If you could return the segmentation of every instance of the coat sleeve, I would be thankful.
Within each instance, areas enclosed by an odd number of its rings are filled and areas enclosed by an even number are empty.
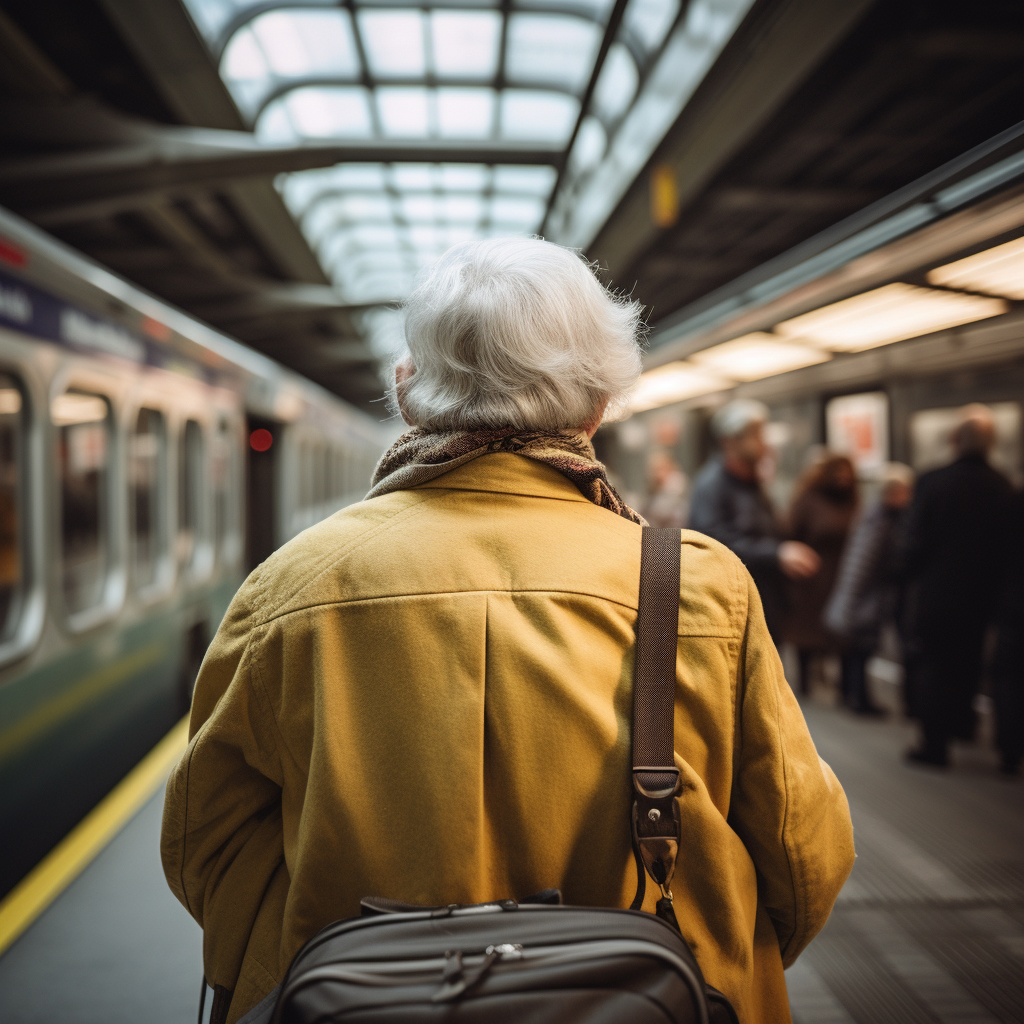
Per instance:
[[[164,873],[174,894],[204,930],[204,962],[208,983],[234,989],[252,927],[270,890],[287,889],[287,872],[284,866],[280,793],[281,781],[273,716],[254,670],[254,632],[243,589],[232,604],[208,652],[198,676],[192,708],[189,746],[170,776],[166,791],[161,842]]]
[[[785,966],[789,966],[824,925],[854,862],[853,831],[846,796],[831,769],[818,755],[766,627],[757,591],[748,575],[748,615],[739,661],[737,761],[729,820],[751,854],[758,875],[759,896],[773,922]]]

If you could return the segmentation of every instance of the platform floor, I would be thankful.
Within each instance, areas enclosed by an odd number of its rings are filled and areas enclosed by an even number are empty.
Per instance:
[[[73,882],[0,959],[0,1021],[4,1024],[188,1024],[195,1021],[202,974],[202,932],[169,891],[160,865],[159,838],[164,789],[162,785],[155,794]]]
[[[980,747],[957,750],[955,768],[944,773],[906,766],[900,757],[913,735],[904,723],[860,720],[814,700],[804,708],[821,755],[834,767],[849,796],[856,828],[858,861],[827,927],[787,975],[795,1024],[1024,1024],[1024,781],[997,777],[993,755]],[[166,889],[158,862],[158,837],[162,793],[158,793],[0,960],[0,1020],[7,1024],[184,1024],[195,1019],[200,975],[201,933]]]

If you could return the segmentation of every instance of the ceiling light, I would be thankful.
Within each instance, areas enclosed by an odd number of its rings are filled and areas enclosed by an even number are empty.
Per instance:
[[[630,401],[630,412],[639,412],[675,402],[725,389],[731,386],[730,381],[707,370],[686,362],[674,362],[647,372],[641,376]]]
[[[831,358],[829,354],[806,345],[796,344],[765,333],[753,333],[693,354],[691,361],[706,369],[739,381],[753,381],[803,367],[827,361]]]
[[[995,316],[1008,311],[1009,304],[1001,299],[928,289],[897,282],[827,306],[778,324],[774,331],[787,338],[798,339],[833,351],[856,352]]]
[[[1024,236],[928,272],[927,279],[931,284],[986,293],[1024,301]]]

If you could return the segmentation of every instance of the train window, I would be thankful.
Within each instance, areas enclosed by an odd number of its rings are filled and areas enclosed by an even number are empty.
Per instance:
[[[314,450],[314,504],[323,506],[329,496],[328,485],[328,473],[327,468],[328,454],[324,443],[318,443]]]
[[[304,509],[309,508],[313,502],[313,482],[314,468],[313,451],[311,443],[307,441],[301,441],[300,449],[299,469],[300,473],[299,492],[299,508]]]
[[[189,420],[185,424],[180,439],[178,466],[178,552],[180,564],[185,567],[192,567],[202,538],[203,529],[204,469],[204,441],[202,429],[197,421]]]
[[[24,590],[25,578],[23,559],[24,533],[21,511],[21,481],[23,469],[23,445],[22,392],[12,377],[0,373],[0,637],[8,637],[16,624],[19,599]]]
[[[69,391],[55,398],[51,407],[51,416],[57,431],[61,497],[61,568],[63,595],[67,611],[72,615],[102,604],[111,560],[109,482],[111,455],[112,418],[109,403],[100,395]]]
[[[166,547],[166,532],[164,520],[166,512],[165,486],[167,443],[164,415],[157,411],[143,407],[138,414],[130,441],[128,472],[131,522],[131,546],[133,579],[137,588],[144,588],[156,583]]]
[[[231,426],[227,420],[221,419],[218,424],[214,438],[211,463],[214,497],[214,536],[219,549],[223,555],[234,532],[233,511],[234,457],[235,451]]]

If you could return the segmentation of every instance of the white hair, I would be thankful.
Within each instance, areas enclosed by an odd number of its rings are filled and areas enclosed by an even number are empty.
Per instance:
[[[432,265],[405,304],[407,352],[396,363],[411,362],[414,372],[390,393],[412,424],[434,430],[512,427],[541,430],[577,429],[591,423],[606,403],[614,412],[624,406],[641,372],[640,305],[606,291],[578,252],[542,240],[505,238],[465,243],[452,247]]]
[[[755,423],[765,424],[769,418],[769,410],[763,403],[750,399],[736,399],[719,408],[711,419],[712,432],[719,441],[740,435]]]

